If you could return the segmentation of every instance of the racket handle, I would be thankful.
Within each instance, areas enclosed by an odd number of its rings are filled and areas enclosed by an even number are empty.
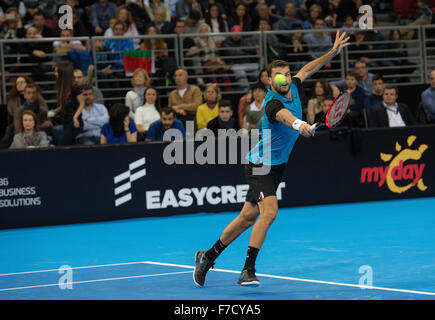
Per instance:
[[[316,123],[311,126],[311,131],[314,131],[318,129],[319,125],[319,123]]]

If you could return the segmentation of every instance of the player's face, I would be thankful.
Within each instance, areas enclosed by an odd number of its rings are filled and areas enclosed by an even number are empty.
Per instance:
[[[290,88],[291,76],[289,67],[276,67],[278,68],[273,68],[271,74],[271,78],[269,78],[269,83],[276,92],[281,95],[285,95],[289,92]],[[286,78],[286,82],[284,85],[280,85],[275,82],[275,76],[279,74],[283,74]]]

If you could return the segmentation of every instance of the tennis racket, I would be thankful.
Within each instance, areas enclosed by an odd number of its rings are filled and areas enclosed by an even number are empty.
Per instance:
[[[346,90],[340,93],[334,100],[331,104],[326,114],[322,117],[320,121],[316,123],[311,126],[312,131],[318,130],[317,129],[322,126],[326,126],[329,128],[335,127],[340,124],[347,112],[350,102],[351,94]]]

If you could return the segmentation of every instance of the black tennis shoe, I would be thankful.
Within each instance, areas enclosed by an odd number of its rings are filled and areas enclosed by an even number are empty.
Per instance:
[[[237,283],[240,285],[244,286],[255,287],[259,286],[260,283],[255,274],[255,269],[251,268],[252,269],[246,269],[242,270],[240,277]]]
[[[193,280],[196,285],[200,287],[204,287],[205,277],[210,268],[212,268],[214,264],[214,262],[210,261],[205,255],[205,251],[197,251],[195,255],[196,266],[194,271],[193,274]]]

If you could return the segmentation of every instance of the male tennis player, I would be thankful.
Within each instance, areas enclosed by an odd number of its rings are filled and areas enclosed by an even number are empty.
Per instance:
[[[273,61],[268,68],[268,79],[270,86],[264,101],[264,109],[261,138],[257,145],[249,151],[246,157],[249,163],[245,165],[245,174],[249,187],[244,205],[240,213],[224,230],[217,242],[207,251],[198,251],[195,256],[196,266],[193,276],[194,283],[198,286],[203,287],[208,270],[213,266],[216,259],[230,243],[246,230],[253,225],[245,263],[237,284],[248,286],[258,286],[259,282],[255,274],[255,262],[260,249],[265,239],[267,232],[277,215],[278,205],[276,191],[282,177],[288,158],[299,135],[309,137],[315,135],[309,124],[301,120],[302,112],[300,97],[302,93],[302,82],[341,52],[342,48],[350,44],[344,31],[342,35],[337,29],[335,42],[332,49],[327,53],[307,64],[292,78],[290,72],[290,68],[287,62],[280,60]],[[256,175],[254,171],[265,165],[271,168],[266,175]],[[284,75],[286,79],[285,83],[280,85],[276,83],[275,78],[279,74]],[[263,155],[263,148],[270,150],[269,156]],[[265,128],[270,130],[267,138],[264,137]]]

